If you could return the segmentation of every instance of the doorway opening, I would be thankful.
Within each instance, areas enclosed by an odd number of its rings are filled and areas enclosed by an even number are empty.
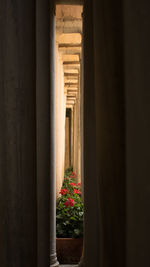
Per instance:
[[[57,240],[57,253],[59,264],[65,264],[78,263],[80,259],[75,259],[76,255],[74,255],[68,254],[65,260],[65,250],[59,251],[62,249],[58,243],[60,242],[60,238],[68,238],[83,239],[83,196],[82,194],[83,164],[82,156],[83,152],[82,146],[83,134],[83,102],[82,79],[82,16],[83,6],[73,5],[56,5],[56,40],[55,55],[56,77],[56,84],[55,88],[56,96],[56,134],[55,132],[56,140],[56,199],[57,203],[56,212],[56,233],[59,240]],[[75,249],[73,249],[73,243],[70,245],[74,254],[79,250],[78,254],[82,254],[82,242],[75,245]],[[64,242],[62,246],[64,247]]]

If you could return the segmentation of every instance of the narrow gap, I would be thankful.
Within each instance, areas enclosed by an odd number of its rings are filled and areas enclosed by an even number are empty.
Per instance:
[[[82,181],[83,177],[82,146],[82,141],[83,131],[82,127],[83,123],[83,111],[82,72],[82,13],[83,7],[75,5],[56,5],[56,61],[55,59],[56,67],[56,199],[56,238],[57,255],[60,265],[70,264],[70,266],[76,266],[80,261],[83,245],[83,204]]]

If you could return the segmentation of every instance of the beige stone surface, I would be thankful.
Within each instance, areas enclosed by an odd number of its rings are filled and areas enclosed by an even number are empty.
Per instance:
[[[74,55],[74,54],[69,55],[71,54],[69,54],[65,55],[67,54],[63,54],[62,57],[63,61],[79,61],[79,54]]]
[[[83,8],[82,6],[65,5],[64,5],[56,5],[56,12],[57,18],[61,18],[60,19],[65,17],[68,18],[73,18],[77,20],[77,19],[81,19],[81,16]]]
[[[81,34],[79,33],[64,33],[60,35],[58,35],[58,39],[57,39],[59,43],[68,44],[81,44]]]

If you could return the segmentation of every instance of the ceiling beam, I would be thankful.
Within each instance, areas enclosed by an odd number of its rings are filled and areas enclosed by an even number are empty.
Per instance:
[[[73,71],[74,70],[78,70],[79,72],[80,66],[81,65],[63,65],[64,71],[67,70],[72,70]]]
[[[68,100],[67,98],[66,103],[70,103],[68,104],[72,103],[75,104],[76,103],[76,99],[70,99]]]
[[[66,104],[66,108],[68,108],[73,109],[74,105]]]
[[[68,101],[69,99],[72,100],[70,99],[75,100],[76,98],[76,96],[72,96],[68,95],[67,96]]]
[[[72,89],[68,88],[67,91],[68,92],[72,93],[70,92],[74,93],[72,92],[78,93],[78,88],[74,89],[75,88]]]
[[[70,89],[71,88],[65,88],[68,93],[68,91],[71,92],[79,92],[78,88],[74,88]]]
[[[75,101],[69,102],[67,100],[66,105],[75,105],[76,102]]]
[[[77,54],[81,53],[81,47],[59,47],[59,51],[62,53],[68,54],[73,53],[71,54],[75,53],[79,53]]]
[[[56,4],[67,5],[83,5],[83,0],[55,0],[55,4],[58,5]]]
[[[59,51],[60,51],[62,56],[67,55],[74,55],[79,56],[80,59],[80,51],[75,50],[77,51],[75,51],[70,49],[65,48],[67,49],[60,49],[59,47]]]
[[[67,92],[67,96],[73,97],[77,97],[77,95],[78,94],[74,93],[71,94]]]
[[[64,72],[64,76],[69,77],[67,76],[72,77],[78,77],[80,75],[77,73],[68,73]]]
[[[80,62],[80,60],[79,55],[72,55],[68,54],[70,55],[63,54],[62,57],[62,61],[66,62],[65,61],[71,62],[74,61]],[[62,53],[61,52],[61,54],[62,54]]]
[[[67,82],[66,81],[65,86],[78,86],[80,84],[76,83],[73,83]]]
[[[74,83],[77,83],[78,82],[78,78],[74,77],[71,77],[67,76],[69,77],[64,77],[64,81],[67,82],[72,83],[70,82]]]
[[[80,63],[80,61],[63,61],[63,65],[79,65]]]
[[[60,43],[59,46],[59,48],[73,48],[71,49],[77,48],[81,48],[81,43],[76,44],[78,43],[73,44],[75,43]]]

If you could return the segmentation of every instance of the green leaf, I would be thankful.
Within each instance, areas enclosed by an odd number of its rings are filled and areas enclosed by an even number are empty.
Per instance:
[[[78,236],[80,234],[80,230],[78,229],[74,229],[74,233]]]
[[[60,214],[59,214],[55,217],[58,219],[62,219],[64,217]]]
[[[75,217],[71,217],[70,220],[76,221],[76,218]]]

